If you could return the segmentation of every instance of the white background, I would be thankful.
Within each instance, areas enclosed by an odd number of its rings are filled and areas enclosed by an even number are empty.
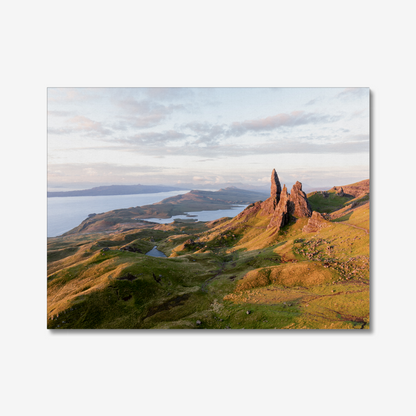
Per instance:
[[[414,157],[415,66],[414,55],[415,29],[411,2],[333,1],[220,1],[201,2],[193,1],[70,1],[4,2],[0,12],[2,92],[2,203],[1,392],[0,410],[6,415],[117,415],[121,414],[168,415],[258,414],[327,415],[411,414],[414,409],[414,347],[415,273],[411,262],[413,251]],[[370,87],[372,92],[371,247],[372,331],[332,332],[328,331],[206,332],[107,331],[97,332],[47,332],[46,328],[46,92],[47,86],[305,86]]]

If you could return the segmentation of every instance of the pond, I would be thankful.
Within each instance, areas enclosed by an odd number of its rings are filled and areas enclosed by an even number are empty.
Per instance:
[[[153,249],[146,253],[146,255],[154,257],[167,257],[164,253],[158,250],[157,251],[157,246],[154,246]]]

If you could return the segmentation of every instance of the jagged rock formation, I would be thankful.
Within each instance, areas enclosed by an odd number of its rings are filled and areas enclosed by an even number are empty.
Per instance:
[[[271,196],[267,200],[263,202],[261,207],[263,214],[268,215],[272,215],[278,204],[280,199],[281,191],[281,185],[277,174],[274,168],[271,177]]]
[[[336,195],[340,196],[341,197],[345,195],[342,187],[338,188],[336,188]]]
[[[305,193],[302,190],[302,185],[298,180],[293,186],[290,195],[290,213],[294,216],[298,218],[306,217],[310,217],[312,214],[312,210]]]
[[[279,202],[274,212],[270,222],[266,229],[269,229],[275,227],[279,229],[290,222],[290,198],[285,184],[282,191],[281,190],[280,198]]]
[[[309,220],[307,225],[303,227],[302,231],[306,233],[316,232],[322,228],[327,227],[328,223],[321,214],[313,210],[311,218]]]
[[[267,230],[274,228],[278,231],[282,227],[288,224],[292,216],[299,218],[312,216],[312,210],[305,193],[302,190],[302,183],[296,182],[289,195],[285,184],[282,189],[278,176],[274,168],[271,177],[271,195],[265,202],[257,202],[249,206],[237,216],[235,217],[235,221],[246,222],[250,219],[257,216],[270,218]]]

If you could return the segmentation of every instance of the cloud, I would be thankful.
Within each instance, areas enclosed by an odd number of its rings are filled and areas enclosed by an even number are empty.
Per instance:
[[[191,88],[169,87],[152,87],[150,88],[143,88],[143,92],[152,100],[182,100],[187,98],[191,98],[195,95]]]
[[[240,122],[233,122],[228,133],[230,135],[239,136],[248,132],[256,132],[271,131],[283,127],[293,127],[308,124],[329,123],[334,122],[340,119],[340,116],[319,114],[315,113],[309,113],[302,111],[294,111],[288,114],[282,113],[261,119],[251,120]]]
[[[128,179],[130,182],[139,183],[140,176],[152,175],[170,169],[166,167],[156,167],[141,165],[129,166],[107,163],[92,163],[88,164],[82,163],[66,163],[62,164],[48,164],[48,182],[53,183],[63,183],[82,182],[89,181],[99,183],[116,182],[123,183]]]
[[[189,156],[222,159],[232,157],[237,157],[274,154],[278,155],[283,154],[343,154],[366,153],[369,151],[369,142],[365,139],[366,135],[358,135],[356,136],[350,136],[346,141],[323,142],[317,143],[310,140],[296,139],[287,139],[271,140],[264,142],[250,145],[219,143],[208,146],[202,146],[196,143],[188,142],[183,146],[172,146],[166,145],[162,148],[159,146],[128,146],[117,148],[122,151],[137,153],[148,156],[158,157],[162,151],[164,156]]]
[[[234,122],[229,125],[221,124],[212,124],[205,122],[193,122],[182,125],[181,128],[186,129],[190,129],[195,135],[196,139],[195,144],[203,144],[210,145],[219,143],[225,139],[233,137],[238,137],[248,133],[267,133],[283,127],[289,128],[308,124],[329,123],[335,122],[342,117],[338,115],[329,115],[313,113],[309,113],[302,111],[294,111],[288,114],[282,113],[261,119],[248,120],[241,122]]]
[[[341,92],[336,95],[336,98],[345,99],[353,98],[358,97],[362,97],[369,94],[369,88],[363,87],[359,87],[355,88],[346,88]]]
[[[67,117],[75,115],[70,111],[62,111],[58,110],[54,111],[55,110],[52,110],[48,111],[48,117]]]
[[[189,129],[196,134],[197,140],[193,143],[198,144],[207,144],[218,143],[219,140],[224,137],[225,133],[226,133],[226,129],[225,125],[218,125],[206,123],[197,122],[194,122],[183,125],[182,128]]]
[[[346,140],[348,140],[352,142],[368,142],[369,140],[369,135],[367,134],[358,134],[354,135],[350,135],[346,137]]]
[[[145,132],[136,134],[123,139],[117,139],[118,142],[130,144],[135,145],[142,145],[157,146],[185,139],[187,136],[186,134],[172,130],[161,132]]]
[[[112,134],[111,130],[103,126],[102,122],[97,122],[86,117],[82,116],[75,116],[68,120],[65,127],[57,128],[48,128],[48,134],[53,135],[63,135],[75,133],[79,133],[84,134],[91,137],[98,137],[107,136]]]
[[[121,116],[119,122],[113,126],[117,129],[124,130],[130,127],[142,129],[157,126],[175,111],[184,109],[184,105],[164,105],[151,100],[142,100],[138,101],[130,96],[129,97],[115,101],[116,105],[122,110],[125,115]]]

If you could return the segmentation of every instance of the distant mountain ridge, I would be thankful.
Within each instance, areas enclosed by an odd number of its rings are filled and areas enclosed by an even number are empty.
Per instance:
[[[188,188],[181,187],[177,187],[161,185],[144,185],[138,184],[136,185],[117,185],[103,186],[95,187],[90,189],[70,191],[54,192],[48,192],[47,195],[49,197],[61,197],[84,196],[95,196],[118,195],[140,194],[147,193],[153,193],[175,191],[184,190],[188,190]]]
[[[48,191],[47,196],[52,197],[92,196],[121,195],[140,194],[186,190],[202,190],[227,189],[236,188],[242,190],[246,190],[263,194],[268,192],[269,186],[256,186],[240,183],[222,183],[206,185],[188,183],[183,183],[179,186],[157,185],[143,185],[139,184],[135,185],[110,185],[94,187],[87,189],[83,189],[67,191]],[[309,192],[329,189],[329,186],[325,187],[312,187],[303,183],[303,188],[305,192]],[[290,188],[293,184],[288,182],[287,187]]]

